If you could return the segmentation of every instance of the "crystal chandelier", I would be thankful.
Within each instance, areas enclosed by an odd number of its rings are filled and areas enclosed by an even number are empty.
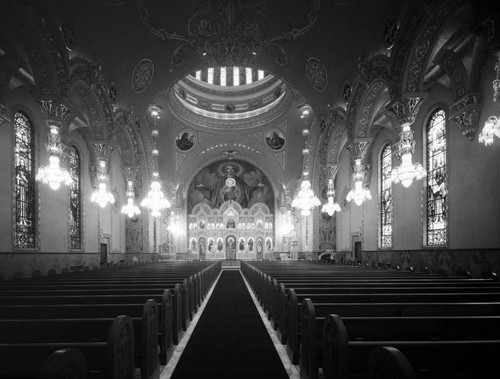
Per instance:
[[[319,199],[315,195],[311,188],[311,184],[309,180],[308,181],[307,177],[302,181],[300,190],[297,195],[292,202],[292,207],[297,208],[301,210],[301,216],[309,216],[311,213],[311,209],[320,205]]]
[[[369,200],[372,198],[370,193],[368,189],[364,188],[363,184],[364,176],[364,172],[361,163],[361,159],[356,159],[355,164],[353,177],[354,183],[354,189],[350,190],[346,198],[347,202],[353,200],[356,205],[360,206],[365,200]]]
[[[151,211],[151,215],[155,218],[161,216],[161,211],[171,206],[170,202],[166,198],[161,188],[159,173],[155,171],[153,174],[153,179],[150,185],[150,190],[145,198],[141,201],[141,206],[147,208]],[[160,135],[156,125],[157,121],[160,117],[160,112],[161,108],[157,104],[153,104],[149,107],[151,116],[153,119],[154,126],[151,132],[153,145],[152,154],[155,158],[160,154],[156,146],[156,138]],[[157,164],[156,158],[155,160],[156,166]]]
[[[49,165],[39,167],[38,172],[36,176],[36,180],[49,185],[51,189],[58,190],[62,184],[69,185],[72,183],[72,179],[68,171],[64,168],[60,167],[60,162],[63,155],[63,148],[59,131],[57,127],[52,126],[48,135],[48,142],[46,145],[46,149],[49,156]]]
[[[500,117],[490,116],[486,121],[482,131],[479,136],[479,142],[483,143],[487,146],[492,144],[495,136],[500,139]],[[493,101],[495,102],[500,99],[500,51],[498,55],[499,60],[495,63],[496,78],[493,82],[493,86],[494,92]]]
[[[327,214],[332,217],[335,211],[340,212],[340,208],[339,204],[334,202],[334,198],[335,194],[333,179],[329,179],[328,185],[327,194],[328,201],[322,207],[322,212]]]
[[[309,171],[303,171],[303,178],[299,192],[292,202],[292,207],[300,209],[302,216],[309,216],[311,213],[311,209],[320,205],[321,204],[318,198],[314,194],[311,188],[311,184],[308,179]],[[309,134],[309,130],[306,126],[306,120],[309,116],[311,112],[311,107],[307,103],[298,107],[300,114],[300,118],[304,119],[304,128],[302,132],[304,140],[304,147],[302,151],[305,166],[309,150],[307,147],[307,141]]]
[[[106,167],[106,160],[100,160],[99,163],[97,177],[98,184],[98,188],[92,192],[91,198],[91,202],[97,203],[101,208],[107,207],[107,203],[114,204],[115,200],[113,194],[107,190],[107,185],[106,183],[108,179]]]
[[[396,154],[401,156],[401,165],[392,169],[391,180],[395,183],[400,183],[407,189],[412,183],[414,178],[419,180],[426,176],[426,171],[419,162],[412,164],[412,155],[414,151],[415,141],[413,138],[413,132],[408,122],[402,126],[402,130],[400,134],[400,139],[396,144]]]
[[[123,205],[121,211],[121,213],[126,214],[129,218],[133,218],[135,216],[140,214],[140,210],[137,205],[134,204],[134,199],[135,195],[133,187],[133,181],[128,179],[127,184],[127,189],[126,194],[127,200],[127,204]]]
[[[158,173],[153,173],[154,178],[150,186],[150,190],[145,198],[141,201],[141,206],[150,209],[152,217],[158,217],[161,215],[161,211],[171,206],[169,201],[165,197],[161,189],[161,185],[159,181],[159,177]]]

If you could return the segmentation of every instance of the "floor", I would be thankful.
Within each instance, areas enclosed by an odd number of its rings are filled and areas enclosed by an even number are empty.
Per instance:
[[[286,371],[291,379],[299,379],[299,367],[292,364],[286,352],[285,346],[280,342],[276,332],[272,327],[270,322],[251,289],[246,279],[242,276],[245,283],[255,305],[268,332]],[[176,347],[171,358],[166,366],[161,370],[160,379],[170,379],[175,368],[181,356],[183,351],[187,344],[193,331],[197,324],[207,304],[220,276],[220,274],[202,304],[179,343]],[[224,269],[232,270],[239,269],[239,267],[224,267]]]

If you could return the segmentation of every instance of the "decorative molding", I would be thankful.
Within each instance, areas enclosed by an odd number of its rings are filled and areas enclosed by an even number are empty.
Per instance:
[[[306,60],[305,69],[307,77],[312,86],[318,91],[321,92],[325,91],[328,85],[328,77],[326,68],[322,62],[317,58],[311,57]]]
[[[147,58],[143,58],[138,62],[134,68],[132,75],[132,87],[136,93],[140,93],[144,91],[149,85],[153,77],[154,73],[154,66],[153,61]]]
[[[482,104],[480,101],[480,93],[468,93],[457,100],[451,107],[451,111],[449,119],[455,121],[461,130],[463,135],[469,140],[473,140],[479,125],[479,122],[482,108]]]
[[[435,62],[442,67],[450,79],[451,85],[457,97],[460,97],[465,95],[467,87],[467,72],[465,67],[460,57],[452,50],[446,49],[442,49],[435,58]]]
[[[284,120],[277,125],[276,127],[281,130],[285,133],[287,132],[287,128],[288,124],[287,119]]]
[[[198,141],[201,143],[208,139],[209,139],[215,136],[214,135],[209,133],[201,132],[199,132],[198,135]]]
[[[186,154],[181,154],[177,152],[176,153],[176,170],[178,170],[180,165],[186,156]]]
[[[425,74],[424,65],[427,60],[437,34],[443,25],[445,20],[453,10],[457,9],[458,5],[464,0],[452,0],[444,3],[445,5],[432,16],[430,22],[427,22],[425,30],[418,29],[419,33],[419,39],[413,46],[412,54],[409,57],[409,61],[407,67],[406,87],[405,90],[409,92],[421,91],[421,83]]]
[[[262,136],[263,136],[263,132],[256,132],[258,133],[249,134],[248,136],[253,138],[259,141],[260,142],[262,142],[263,141]]]
[[[283,170],[285,169],[286,161],[286,152],[284,151],[282,152],[274,155],[279,162]]]
[[[277,42],[293,41],[305,34],[312,28],[316,21],[320,6],[320,0],[311,0],[307,17],[307,22],[304,26],[269,36],[271,20],[266,15],[266,2],[239,2],[237,7],[227,1],[221,0],[211,0],[208,4],[200,3],[187,22],[188,35],[182,35],[172,31],[168,31],[166,27],[158,27],[153,24],[151,15],[152,11],[144,0],[137,0],[138,11],[142,23],[148,31],[163,41],[175,41],[180,43],[173,51],[171,59],[171,70],[183,65],[186,56],[185,49],[195,49],[201,58],[206,60],[208,66],[251,66],[260,56],[262,52],[267,49],[274,59],[275,64],[282,66],[287,66],[288,58],[284,49]]]

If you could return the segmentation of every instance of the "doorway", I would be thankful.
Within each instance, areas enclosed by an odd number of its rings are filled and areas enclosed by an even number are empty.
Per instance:
[[[100,264],[101,266],[105,266],[107,264],[107,260],[108,244],[106,243],[100,243]]]

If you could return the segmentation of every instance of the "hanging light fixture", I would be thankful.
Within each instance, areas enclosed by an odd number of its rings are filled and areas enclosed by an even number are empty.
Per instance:
[[[407,189],[412,183],[414,179],[419,180],[426,176],[426,171],[419,162],[412,164],[412,156],[415,146],[415,141],[413,138],[413,132],[408,122],[402,126],[402,129],[399,141],[395,144],[396,148],[396,154],[401,156],[401,165],[394,168],[391,173],[391,180],[395,183],[400,183]]]
[[[36,176],[36,180],[49,185],[52,190],[58,190],[62,184],[69,185],[72,183],[72,179],[68,171],[64,168],[60,167],[61,158],[63,158],[63,147],[61,142],[61,138],[59,130],[56,126],[51,126],[48,136],[48,143],[46,144],[46,148],[49,158],[49,165],[39,167],[38,172]]]
[[[91,202],[97,203],[101,208],[105,208],[109,204],[114,204],[115,200],[113,194],[107,190],[107,186],[106,182],[108,181],[108,177],[107,173],[106,162],[103,158],[99,162],[97,170],[97,180],[98,184],[97,189],[92,192],[91,197]]]
[[[340,208],[339,204],[334,202],[334,198],[335,194],[333,179],[330,178],[328,182],[327,195],[327,203],[325,203],[322,207],[322,211],[323,213],[327,213],[329,216],[333,216],[334,212],[340,212]]]
[[[128,179],[127,184],[127,190],[126,192],[127,202],[126,204],[122,206],[121,213],[126,214],[129,218],[133,218],[135,216],[140,214],[140,210],[137,205],[134,204],[135,193],[134,192],[133,185],[133,181]]]
[[[145,198],[141,201],[141,206],[147,208],[151,211],[151,215],[155,218],[161,216],[161,211],[171,206],[170,202],[166,198],[161,188],[159,173],[157,171],[153,172],[153,179],[150,185],[150,190]],[[156,146],[156,139],[159,135],[159,131],[157,128],[157,121],[160,117],[161,108],[157,104],[153,104],[149,107],[151,116],[153,119],[154,126],[151,132],[153,145],[152,154],[155,158],[155,162],[157,166],[156,157],[160,154]]]
[[[492,144],[494,140],[494,137],[500,138],[500,117],[490,116],[486,121],[482,131],[479,136],[479,142],[483,143],[487,146]],[[494,92],[493,101],[496,102],[500,99],[500,52],[497,52],[498,60],[495,65],[496,77],[493,81],[493,88]]]
[[[311,188],[311,184],[308,178],[309,172],[304,169],[302,176],[303,178],[299,192],[292,202],[292,207],[300,209],[302,216],[309,216],[311,213],[311,209],[320,205],[321,204]],[[309,130],[306,126],[306,120],[309,116],[312,108],[307,104],[306,104],[299,107],[300,112],[300,116],[304,121],[304,127],[302,132],[304,139],[304,147],[302,151],[305,166],[307,164],[306,160],[310,150],[307,147],[307,141],[309,134]]]
[[[372,198],[369,190],[365,188],[363,184],[364,176],[364,172],[363,168],[361,164],[361,159],[355,159],[355,164],[353,176],[354,184],[354,189],[350,190],[346,198],[347,202],[353,200],[356,205],[360,206],[365,200],[369,200]]]

